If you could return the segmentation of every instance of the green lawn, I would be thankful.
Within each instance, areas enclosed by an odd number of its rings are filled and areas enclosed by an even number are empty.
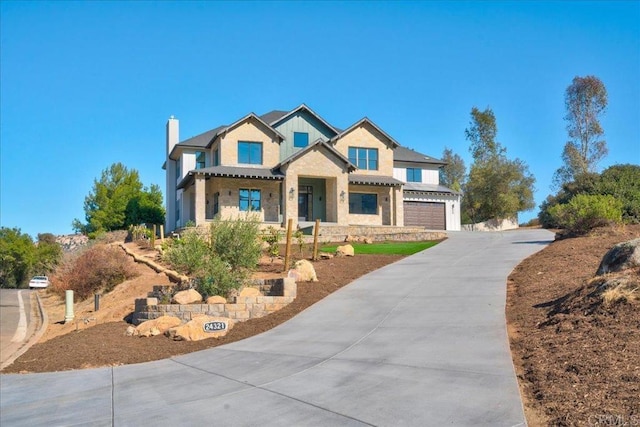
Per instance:
[[[355,254],[378,254],[401,255],[411,255],[429,248],[436,245],[439,241],[419,241],[417,242],[377,242],[372,244],[354,243],[350,243],[354,248]],[[339,245],[335,244],[320,247],[320,251],[333,253]]]

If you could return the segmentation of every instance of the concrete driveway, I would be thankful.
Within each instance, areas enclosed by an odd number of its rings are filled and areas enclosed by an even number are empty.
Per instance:
[[[170,426],[183,425],[252,426],[363,425],[388,426],[512,426],[526,424],[507,342],[504,313],[507,275],[518,262],[551,242],[553,235],[545,230],[523,230],[498,233],[451,233],[448,241],[363,277],[271,331],[237,343],[161,361],[134,365],[69,372],[0,376],[0,423],[3,427],[22,425]]]

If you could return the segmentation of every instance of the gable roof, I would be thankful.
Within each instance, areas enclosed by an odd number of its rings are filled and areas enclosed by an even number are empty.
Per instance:
[[[429,164],[446,165],[447,163],[441,160],[431,157],[408,148],[401,146],[397,146],[394,151],[394,161]]]
[[[364,124],[368,124],[371,126],[385,138],[390,142],[393,148],[400,146],[400,144],[396,141],[373,122],[366,117],[365,117],[360,120],[338,134],[331,139],[331,142],[334,143],[341,138],[355,129]]]
[[[319,121],[335,134],[338,135],[339,131],[320,116],[303,103],[296,108],[286,113],[272,121],[268,123],[273,126],[282,122],[288,118],[301,111],[306,111]],[[264,115],[267,116],[272,115],[272,117],[276,117],[279,111],[273,111]]]
[[[282,141],[286,139],[284,136],[270,125],[258,116],[252,112],[245,116],[228,126],[221,130],[216,136],[223,134],[233,129],[241,124],[245,121],[253,119],[257,121],[263,125],[275,135]]]
[[[279,169],[280,167],[293,162],[294,161],[303,156],[308,152],[317,147],[319,148],[321,146],[325,148],[334,155],[347,166],[347,170],[351,172],[357,169],[355,165],[349,161],[346,157],[339,152],[332,146],[326,142],[319,138],[315,141],[304,148],[296,152],[278,164],[274,169]]]

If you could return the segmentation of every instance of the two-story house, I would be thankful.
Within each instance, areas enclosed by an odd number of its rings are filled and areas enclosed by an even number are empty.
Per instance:
[[[439,229],[460,230],[460,194],[439,185],[438,176],[442,162],[403,147],[368,118],[364,118],[343,130],[335,128],[304,104],[290,111],[273,111],[260,116],[251,113],[229,125],[221,126],[180,142],[178,119],[171,117],[167,124],[166,153],[166,230],[172,231],[192,221],[199,225],[219,215],[223,218],[235,218],[250,212],[265,223],[284,224],[291,218],[296,224],[319,219],[323,222],[340,225],[404,226],[408,225]]]

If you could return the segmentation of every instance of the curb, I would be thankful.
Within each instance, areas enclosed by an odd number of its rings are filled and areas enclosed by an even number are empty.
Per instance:
[[[22,347],[13,355],[0,366],[0,370],[1,370],[9,366],[18,358],[22,355],[41,339],[45,332],[48,326],[48,316],[42,305],[40,298],[37,292],[30,294],[35,294],[38,306],[38,310],[40,317],[41,323],[40,327]]]

